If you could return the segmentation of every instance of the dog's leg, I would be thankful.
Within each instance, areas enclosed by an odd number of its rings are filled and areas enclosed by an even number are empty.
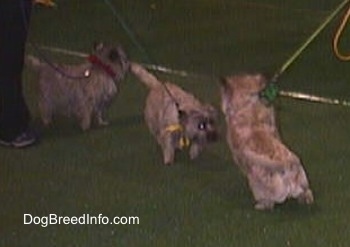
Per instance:
[[[299,203],[304,204],[312,204],[314,200],[312,191],[308,188],[304,190],[302,194],[299,195],[297,199]]]
[[[78,116],[78,117],[80,120],[80,126],[83,131],[85,131],[89,129],[91,125],[92,115],[92,111],[91,107],[87,107],[83,109],[82,110]]]
[[[172,165],[170,164],[174,163],[175,155],[175,148],[172,142],[172,140],[171,135],[164,135],[160,141],[160,143],[163,153],[163,161],[165,165]]]
[[[271,193],[265,185],[261,180],[262,173],[264,173],[261,169],[254,167],[252,167],[250,173],[247,174],[248,182],[253,195],[256,202],[255,207],[255,209],[260,210],[272,210],[274,206],[275,202],[273,200],[269,199],[271,197]]]
[[[198,157],[199,154],[203,148],[199,144],[195,143],[192,143],[191,147],[190,148],[190,159],[192,160]]]
[[[44,99],[40,99],[39,102],[39,108],[41,116],[42,121],[45,126],[47,126],[51,124],[52,120],[52,110],[50,104],[50,102],[46,102]]]
[[[105,118],[104,110],[100,109],[98,109],[95,116],[97,123],[100,126],[105,126],[109,125],[109,123]]]
[[[297,184],[301,187],[303,192],[299,195],[297,197],[298,202],[302,204],[312,204],[314,200],[312,191],[311,190],[309,187],[309,185],[306,174],[304,170],[300,164],[300,166],[299,170],[295,183]]]
[[[258,210],[272,210],[274,207],[274,202],[269,200],[259,200],[261,201],[257,201],[255,205],[255,209]]]
[[[84,116],[81,120],[80,125],[81,129],[85,131],[89,129],[91,125],[91,120],[90,116]]]

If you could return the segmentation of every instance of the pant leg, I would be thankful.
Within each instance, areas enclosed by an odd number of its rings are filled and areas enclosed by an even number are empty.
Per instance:
[[[22,73],[24,61],[25,45],[32,4],[32,0],[1,0],[0,3],[0,138],[9,141],[13,139],[28,128],[28,126],[30,119],[30,114],[23,95],[22,84]]]

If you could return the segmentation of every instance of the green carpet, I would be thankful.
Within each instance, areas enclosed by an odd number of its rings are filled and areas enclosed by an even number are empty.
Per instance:
[[[121,91],[108,112],[110,127],[96,128],[83,134],[74,121],[59,118],[51,128],[44,128],[40,123],[37,105],[37,77],[33,71],[26,69],[24,74],[26,95],[33,117],[33,126],[42,133],[41,144],[24,150],[0,149],[0,247],[37,246],[211,246],[270,247],[293,246],[344,247],[350,245],[350,236],[347,231],[350,214],[350,167],[347,160],[350,154],[350,140],[349,136],[350,108],[312,103],[281,97],[276,102],[279,124],[284,140],[303,160],[315,197],[315,205],[302,206],[293,201],[277,206],[273,212],[258,212],[254,210],[252,196],[245,180],[233,162],[225,140],[225,124],[220,116],[221,140],[192,163],[184,152],[179,155],[174,166],[163,166],[160,150],[146,128],[142,113],[147,89],[131,75],[122,82]],[[56,0],[57,8],[51,9],[35,6],[30,27],[30,41],[36,44],[89,53],[94,41],[121,42],[132,60],[140,62],[151,62],[172,68],[200,74],[205,77],[184,77],[168,74],[156,73],[160,78],[170,80],[220,109],[218,77],[244,71],[259,71],[273,74],[306,39],[341,1],[331,0],[312,0],[308,1],[276,0],[157,0],[111,1],[118,13],[133,31],[137,40],[146,51],[147,57],[130,40],[105,1],[88,0],[82,1]],[[296,91],[328,97],[350,100],[350,63],[337,61],[332,51],[331,41],[341,18],[340,14],[321,34],[293,65],[280,78],[280,87],[284,90]],[[111,218],[115,216],[139,216],[139,225],[51,225],[44,227],[37,225],[24,225],[24,213],[42,217],[51,214],[62,216],[103,215]],[[50,59],[67,63],[81,62],[82,58],[44,51]],[[345,31],[340,48],[348,52],[350,35]],[[36,53],[32,47],[28,45],[28,53]]]

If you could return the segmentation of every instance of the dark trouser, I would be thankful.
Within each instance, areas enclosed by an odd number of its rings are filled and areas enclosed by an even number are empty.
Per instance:
[[[27,32],[30,16],[32,4],[32,0],[0,0],[0,138],[7,141],[10,141],[27,129],[30,119],[30,114],[23,95],[22,88],[22,72],[24,60],[25,45],[27,36]]]

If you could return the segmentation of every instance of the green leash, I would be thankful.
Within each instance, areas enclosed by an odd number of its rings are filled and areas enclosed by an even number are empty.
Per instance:
[[[111,2],[110,0],[104,0],[105,3],[109,8],[117,19],[121,26],[124,30],[132,42],[138,50],[141,52],[148,63],[152,63],[152,60],[147,52],[144,48],[140,43],[136,37],[135,33],[131,30],[124,19]]]
[[[278,79],[290,66],[302,53],[310,44],[331,21],[344,7],[350,0],[345,0],[326,18],[316,30],[303,44],[282,66],[274,75],[270,82],[260,93],[260,97],[266,100],[269,104],[273,103],[273,102],[279,94],[279,92],[278,88],[276,84]]]

